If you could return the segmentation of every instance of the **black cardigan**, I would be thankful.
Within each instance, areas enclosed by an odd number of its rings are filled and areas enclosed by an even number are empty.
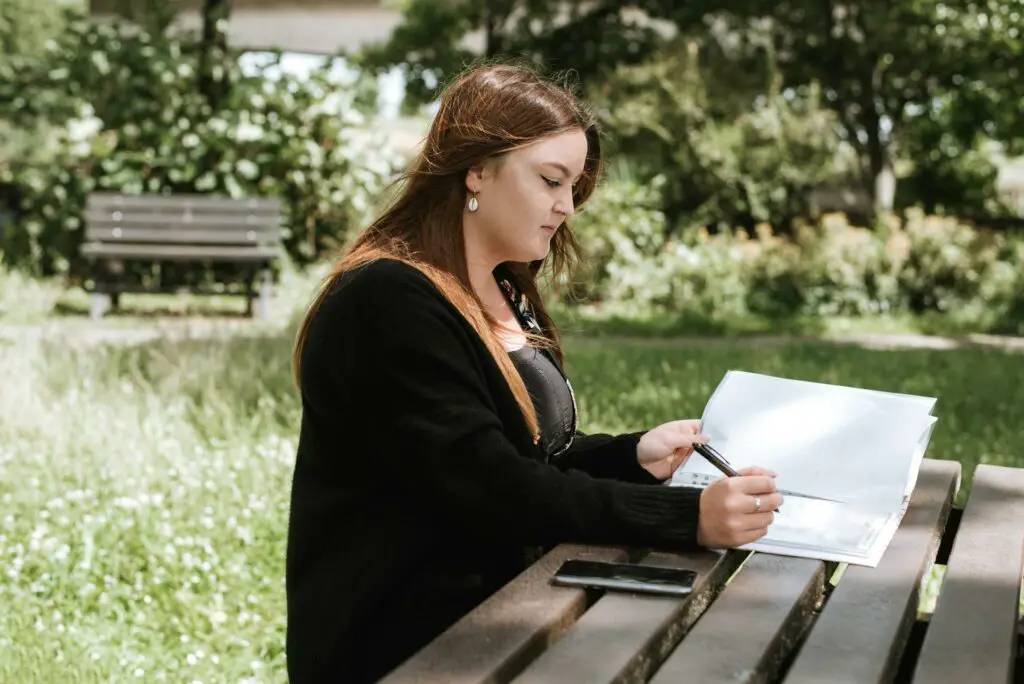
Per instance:
[[[383,259],[341,277],[312,319],[302,358],[302,420],[291,498],[287,559],[287,659],[291,683],[376,681],[523,569],[546,548],[564,542],[653,546],[683,550],[695,548],[700,489],[664,487],[635,460],[639,434],[580,436],[558,463],[546,464],[497,365],[471,326],[421,272],[397,261]]]

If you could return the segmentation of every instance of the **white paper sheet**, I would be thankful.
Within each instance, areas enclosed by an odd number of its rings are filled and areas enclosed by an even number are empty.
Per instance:
[[[757,465],[777,472],[776,487],[842,500],[843,504],[787,497],[767,536],[743,548],[754,550],[875,566],[890,542],[915,484],[936,418],[931,415],[935,398],[787,379],[740,371],[727,372],[704,409],[701,428],[711,443],[737,469]],[[723,475],[696,453],[672,477],[669,486],[705,486]]]

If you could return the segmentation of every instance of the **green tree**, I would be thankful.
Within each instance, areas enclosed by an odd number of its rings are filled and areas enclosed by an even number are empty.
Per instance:
[[[75,258],[82,235],[82,211],[86,194],[96,190],[114,190],[131,194],[192,193],[280,197],[285,203],[285,246],[296,261],[303,264],[346,240],[350,230],[361,225],[385,178],[392,174],[391,160],[374,138],[366,142],[356,131],[366,126],[356,99],[370,89],[336,81],[331,60],[308,78],[272,73],[280,63],[266,63],[267,73],[244,73],[235,59],[227,61],[230,87],[215,108],[200,90],[199,50],[195,37],[149,32],[135,24],[95,22],[80,13],[70,13],[67,28],[35,59],[26,59],[11,81],[0,81],[0,103],[10,102],[9,112],[25,125],[47,125],[53,149],[46,160],[23,156],[0,162],[0,184],[14,189],[18,219],[0,242],[0,257],[5,263],[28,267],[39,273],[66,272]]]
[[[20,116],[18,110],[22,100],[27,105],[33,99],[14,87],[19,83],[21,70],[44,54],[48,43],[59,36],[66,26],[60,0],[0,0],[0,167],[8,160],[38,151],[45,147],[45,132],[33,121]]]
[[[837,0],[747,0],[731,3],[692,0],[682,3],[671,0],[650,0],[643,5],[651,12],[670,17],[685,34],[705,34],[709,25],[741,36],[753,30],[767,31],[775,47],[784,86],[802,94],[813,84],[821,84],[825,104],[836,112],[841,134],[857,151],[864,188],[880,208],[891,206],[895,163],[901,154],[900,144],[905,130],[919,120],[944,117],[952,127],[951,133],[970,140],[979,129],[1002,141],[1021,136],[1018,90],[1024,70],[1024,13],[1018,0],[945,1],[939,0],[862,0],[854,3]],[[943,103],[953,108],[954,114],[939,112]]]
[[[61,4],[58,0],[4,0],[0,5],[0,68],[14,59],[39,54],[44,50],[45,42],[59,35],[63,24]]]
[[[901,178],[896,200],[897,207],[919,206],[929,214],[949,214],[981,221],[1009,214],[1009,210],[1000,200],[996,191],[997,167],[993,160],[993,143],[982,130],[972,132],[957,129],[957,123],[951,119],[957,114],[956,107],[947,102],[934,116],[917,120],[905,131],[902,146],[910,171]]]
[[[443,81],[475,59],[505,57],[525,58],[554,71],[572,69],[583,84],[594,84],[622,63],[637,63],[648,57],[665,39],[643,13],[626,11],[631,4],[620,0],[599,0],[587,3],[559,3],[546,0],[404,0],[404,20],[384,44],[367,48],[359,57],[359,64],[378,71],[401,65],[406,70],[408,98],[413,105],[431,101],[437,81]]]
[[[744,84],[719,98],[721,74],[729,61],[712,49],[709,60],[696,42],[677,39],[651,59],[640,65],[622,66],[602,85],[606,102],[602,109],[614,156],[625,156],[645,180],[663,182],[661,193],[670,229],[685,224],[753,227],[756,223],[769,222],[782,226],[795,217],[806,214],[811,190],[828,178],[837,151],[831,112],[820,107],[815,97],[788,101],[778,89],[770,52],[762,53],[763,68],[735,81]]]

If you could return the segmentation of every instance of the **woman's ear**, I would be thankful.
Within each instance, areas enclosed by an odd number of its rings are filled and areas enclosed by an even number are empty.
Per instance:
[[[471,193],[479,193],[482,187],[484,175],[484,166],[482,164],[471,167],[467,173],[465,184],[467,189]]]

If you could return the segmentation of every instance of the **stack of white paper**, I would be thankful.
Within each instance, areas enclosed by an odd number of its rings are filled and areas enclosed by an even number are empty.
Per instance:
[[[876,566],[903,517],[936,421],[931,412],[937,399],[775,377],[732,370],[726,374],[706,406],[701,427],[711,443],[737,470],[756,465],[775,471],[777,488],[842,500],[837,503],[788,496],[765,537],[742,548],[772,553]],[[695,452],[667,483],[671,486],[706,486],[723,475]]]

